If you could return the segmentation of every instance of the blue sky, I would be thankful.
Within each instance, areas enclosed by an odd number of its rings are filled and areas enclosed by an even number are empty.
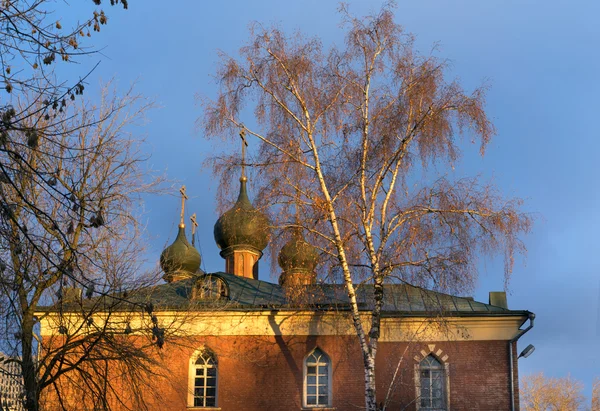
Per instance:
[[[599,157],[600,143],[597,130],[600,62],[599,1],[463,0],[425,0],[421,1],[399,1],[395,20],[417,36],[417,47],[427,54],[434,42],[441,42],[439,56],[452,60],[452,72],[468,90],[488,80],[492,87],[488,96],[488,113],[499,131],[483,159],[477,155],[477,146],[464,149],[461,165],[455,171],[457,176],[481,175],[493,179],[505,196],[525,198],[525,210],[538,216],[532,234],[525,239],[529,251],[526,261],[517,262],[509,290],[509,308],[530,310],[537,314],[535,328],[521,339],[519,349],[531,343],[538,349],[530,358],[520,360],[520,375],[541,371],[553,376],[571,375],[585,383],[588,397],[593,376],[600,376],[600,252],[596,234],[600,231]],[[209,169],[203,168],[203,160],[216,152],[215,144],[207,141],[196,131],[194,123],[202,113],[195,101],[196,93],[215,97],[214,73],[219,49],[233,55],[247,39],[249,22],[275,23],[291,32],[298,29],[312,36],[321,36],[325,44],[342,40],[336,1],[184,1],[131,0],[127,11],[106,6],[110,22],[92,41],[103,48],[104,57],[95,56],[68,70],[82,75],[101,58],[102,62],[90,81],[88,97],[93,97],[97,78],[117,78],[122,90],[138,79],[138,91],[154,99],[162,107],[149,113],[150,124],[139,131],[146,136],[152,156],[149,166],[186,185],[190,196],[187,209],[198,214],[203,267],[210,272],[225,268],[212,237],[213,226],[218,216],[215,210],[216,183]],[[149,197],[145,203],[148,227],[152,240],[149,258],[157,260],[162,248],[175,238],[179,206],[175,196]],[[503,289],[501,260],[481,260],[480,282],[474,298],[487,302],[488,291]],[[350,1],[350,10],[359,16],[379,9],[381,1]]]

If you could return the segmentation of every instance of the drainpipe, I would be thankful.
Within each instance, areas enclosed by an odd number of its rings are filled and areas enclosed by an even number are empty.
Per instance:
[[[528,327],[524,329],[519,331],[515,337],[509,341],[509,358],[510,374],[510,378],[511,386],[510,384],[511,398],[511,411],[515,411],[515,401],[514,378],[513,350],[513,343],[517,342],[520,338],[522,336],[531,329],[532,329],[534,325],[535,313],[529,313],[528,318],[530,322]]]

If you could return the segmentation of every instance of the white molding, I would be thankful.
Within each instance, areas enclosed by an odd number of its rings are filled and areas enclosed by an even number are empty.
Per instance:
[[[418,363],[414,364],[414,375],[415,391],[415,395],[416,411],[419,411],[421,407],[421,392],[420,371],[420,365],[421,364]]]
[[[284,311],[216,311],[184,313],[164,311],[155,313],[160,323],[170,323],[173,329],[180,330],[182,335],[248,336],[301,335],[355,335],[355,330],[349,314],[344,312]],[[525,317],[519,316],[494,316],[492,317],[448,317],[437,321],[430,318],[414,318],[390,317],[382,318],[380,342],[429,341],[462,341],[509,340],[516,336]],[[58,335],[58,325],[63,325],[72,330],[78,329],[83,319],[77,314],[67,314],[51,313],[45,315],[39,314],[42,336]],[[148,317],[138,313],[111,313],[110,320],[116,332],[124,328],[128,322],[134,330],[144,330]],[[98,314],[93,316],[95,324],[102,325],[106,320],[105,316]],[[370,320],[369,315],[363,315],[362,318],[366,325]]]

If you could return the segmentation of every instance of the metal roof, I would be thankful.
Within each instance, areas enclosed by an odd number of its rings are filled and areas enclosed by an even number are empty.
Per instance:
[[[302,293],[302,302],[287,297],[284,287],[269,282],[242,277],[222,272],[207,274],[200,274],[191,278],[141,289],[130,295],[128,299],[140,303],[151,302],[155,309],[189,309],[192,303],[199,310],[204,305],[220,305],[221,310],[258,310],[273,309],[304,310],[308,309],[323,310],[333,309],[343,310],[351,308],[344,284],[318,284],[306,286]],[[408,284],[384,284],[383,316],[391,314],[413,316],[439,314],[464,316],[473,315],[527,315],[528,311],[522,310],[512,310],[476,301],[469,297],[460,297],[429,290]],[[192,299],[197,282],[210,277],[222,279],[228,288],[228,298],[217,300]],[[370,311],[373,307],[373,287],[368,284],[357,287],[356,293],[360,310]]]

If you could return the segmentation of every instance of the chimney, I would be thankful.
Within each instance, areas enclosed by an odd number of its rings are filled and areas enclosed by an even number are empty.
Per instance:
[[[495,306],[500,307],[506,309],[508,309],[507,299],[506,294],[506,292],[491,291],[490,293],[489,291],[489,304]]]

